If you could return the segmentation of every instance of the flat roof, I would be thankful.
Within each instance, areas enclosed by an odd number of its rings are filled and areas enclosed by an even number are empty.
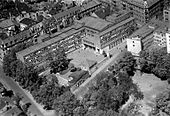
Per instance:
[[[90,16],[91,17],[85,17],[79,21],[85,24],[83,25],[90,28],[100,31],[101,31],[105,28],[111,25],[112,25],[112,23],[99,18],[94,17]]]
[[[117,28],[122,25],[127,23],[135,19],[134,17],[131,17],[121,22],[116,24],[105,30],[100,33],[100,35],[102,35]]]
[[[43,42],[39,44],[34,45],[28,48],[18,52],[16,54],[24,57],[25,56],[30,54],[45,47],[50,45],[51,44],[56,42],[64,38],[61,38],[63,37],[58,36],[56,37],[55,37],[47,41]]]
[[[49,36],[52,38],[48,40],[39,44],[34,45],[17,53],[17,54],[21,56],[25,56],[36,51],[49,45],[56,42],[69,36],[75,33],[80,31],[82,28],[76,29],[75,30],[74,26],[70,27],[67,28],[69,29],[64,29],[66,30],[58,33],[53,33],[55,34]],[[47,35],[45,35],[41,38],[48,37],[48,35]]]

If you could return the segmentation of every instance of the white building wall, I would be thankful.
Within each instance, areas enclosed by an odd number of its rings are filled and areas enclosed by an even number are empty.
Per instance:
[[[167,53],[170,53],[170,32],[168,33],[166,33],[166,43],[167,49]]]
[[[131,38],[133,39],[129,38],[125,41],[127,41],[127,50],[133,54],[131,55],[139,56],[139,54],[142,49],[141,41],[140,38],[136,37],[138,38]]]

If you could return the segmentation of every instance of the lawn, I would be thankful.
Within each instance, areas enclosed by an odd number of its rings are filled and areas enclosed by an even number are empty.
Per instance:
[[[152,74],[145,74],[139,75],[141,74],[136,73],[134,77],[132,78],[135,84],[136,82],[137,84],[142,92],[143,92],[144,96],[144,99],[137,102],[142,105],[142,107],[140,111],[144,114],[146,115],[150,112],[152,107],[154,104],[154,100],[155,96],[156,96],[163,91],[169,86],[167,82],[168,81],[162,81],[158,78]]]

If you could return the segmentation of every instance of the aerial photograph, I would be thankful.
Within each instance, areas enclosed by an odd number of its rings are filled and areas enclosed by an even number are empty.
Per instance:
[[[0,0],[0,116],[170,116],[170,0]]]

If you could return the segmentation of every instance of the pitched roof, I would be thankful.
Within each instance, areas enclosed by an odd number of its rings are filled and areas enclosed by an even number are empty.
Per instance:
[[[62,12],[58,13],[55,15],[54,16],[54,17],[56,20],[63,17],[75,12],[75,11],[79,11],[80,10],[80,6],[77,6],[73,7]]]
[[[93,1],[83,3],[83,6],[82,4],[81,10],[84,11],[86,10],[94,7],[101,4],[101,3],[94,0],[91,0]]]
[[[88,71],[81,70],[79,71],[74,72],[68,76],[74,78],[70,81],[68,82],[72,84],[73,84],[77,82],[78,80],[84,76],[84,75],[89,74]]]
[[[6,28],[12,26],[14,26],[14,24],[11,19],[6,19],[8,20],[4,20],[0,22],[0,28]]]
[[[37,23],[33,20],[28,18],[25,18],[19,22],[28,26],[31,26]]]
[[[92,17],[85,17],[79,21],[85,24],[83,25],[85,26],[96,30],[101,31],[105,28],[113,24],[110,22],[108,22],[102,19],[94,17],[90,16]]]
[[[160,0],[122,0],[131,4],[133,4],[140,7],[144,8],[144,2],[146,1],[147,5],[146,8],[148,8],[155,4],[156,3],[160,1]]]

